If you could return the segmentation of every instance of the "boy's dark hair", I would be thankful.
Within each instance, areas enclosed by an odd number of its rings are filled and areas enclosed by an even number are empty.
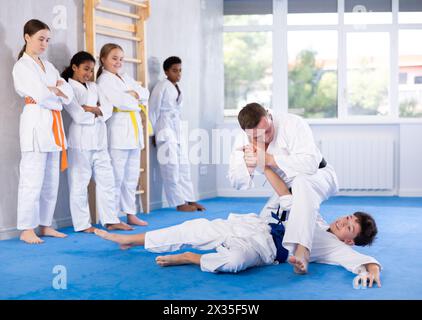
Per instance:
[[[359,225],[361,226],[361,231],[354,240],[355,245],[360,246],[364,246],[371,245],[375,239],[376,236],[378,231],[377,228],[375,221],[372,216],[366,213],[362,212],[356,212],[353,214],[357,217]]]
[[[163,66],[164,71],[168,71],[172,66],[172,65],[177,64],[181,64],[182,62],[182,61],[179,57],[175,56],[171,56],[164,61]]]
[[[266,111],[264,107],[257,103],[250,103],[241,109],[241,110],[238,115],[238,121],[240,125],[240,126],[243,130],[256,128],[262,117],[268,116],[268,112]]]

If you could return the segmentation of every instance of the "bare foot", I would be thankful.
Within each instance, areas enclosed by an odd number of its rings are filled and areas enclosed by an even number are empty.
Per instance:
[[[128,239],[127,236],[123,235],[115,234],[110,233],[104,230],[96,229],[94,232],[96,235],[106,240],[107,240],[118,243],[120,246],[121,250],[126,250],[134,246],[134,245],[131,240]]]
[[[196,207],[198,211],[205,211],[206,209],[205,207],[200,204],[196,202],[188,202],[188,205],[191,205]]]
[[[40,236],[54,237],[57,238],[66,238],[67,236],[66,234],[59,232],[56,230],[50,227],[42,226],[40,232]]]
[[[180,205],[176,207],[177,211],[187,212],[191,212],[196,211],[198,210],[196,206],[191,205],[187,204],[182,204],[184,205]]]
[[[106,227],[109,230],[126,230],[124,231],[135,230],[132,227],[127,224],[123,222],[119,222],[121,223],[111,224],[107,224]]]
[[[303,258],[299,258],[295,256],[290,256],[288,259],[288,263],[292,265],[294,268],[294,272],[298,274],[306,274],[307,272],[308,262]]]
[[[149,223],[145,221],[140,219],[135,215],[127,214],[127,220],[128,224],[142,226],[147,226],[148,224]]]
[[[20,240],[24,241],[25,243],[32,244],[40,244],[44,242],[43,240],[38,237],[35,233],[33,229],[29,229],[23,231],[20,236]]]
[[[191,253],[187,252],[186,253],[170,255],[160,256],[156,257],[156,263],[160,266],[164,267],[168,266],[181,265],[186,264],[190,264],[192,263],[191,259],[189,259]]]
[[[87,233],[95,233],[93,232],[97,229],[94,227],[90,227],[90,228],[83,230],[82,231],[82,232]]]

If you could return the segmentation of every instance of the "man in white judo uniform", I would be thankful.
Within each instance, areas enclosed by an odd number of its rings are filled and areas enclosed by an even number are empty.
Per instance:
[[[309,125],[301,117],[291,114],[280,114],[272,115],[260,105],[256,103],[252,103],[245,106],[239,113],[238,118],[240,126],[243,130],[236,138],[230,159],[228,176],[233,187],[239,190],[245,190],[254,187],[253,179],[256,171],[262,171],[263,166],[269,166],[280,176],[292,191],[292,195],[284,195],[280,197],[275,193],[268,201],[260,215],[268,216],[272,210],[277,210],[280,205],[282,210],[290,211],[290,216],[286,228],[283,245],[290,253],[303,262],[303,269],[295,268],[295,272],[306,273],[309,260],[309,253],[312,248],[312,240],[320,204],[330,196],[336,193],[338,188],[337,179],[334,169],[325,161],[316,145]],[[302,220],[301,216],[307,216],[306,223]]]
[[[296,268],[303,268],[303,262],[293,256],[287,257],[287,250],[281,245],[283,236],[284,224],[274,214],[274,218],[269,218],[252,213],[248,214],[232,214],[226,219],[216,219],[211,221],[206,219],[198,219],[190,220],[178,225],[141,234],[129,235],[112,234],[102,230],[96,230],[95,233],[102,238],[119,243],[122,249],[127,249],[133,246],[144,246],[146,250],[153,252],[164,252],[175,251],[188,247],[203,250],[217,249],[214,253],[199,254],[191,252],[156,257],[156,262],[161,266],[192,264],[199,265],[202,271],[209,272],[238,272],[251,267],[274,264],[287,261]],[[365,213],[359,212],[340,218],[328,225],[316,211],[317,219],[309,216],[303,211],[295,212],[303,222],[317,220],[313,234],[313,245],[310,255],[310,261],[342,266],[361,277],[363,286],[369,279],[369,288],[375,281],[380,287],[380,263],[372,257],[360,253],[352,249],[352,245],[370,245],[378,232],[375,222],[371,216]],[[281,178],[271,168],[265,167],[264,173],[279,196],[289,195],[289,190]],[[291,233],[300,234],[302,229],[291,230]]]

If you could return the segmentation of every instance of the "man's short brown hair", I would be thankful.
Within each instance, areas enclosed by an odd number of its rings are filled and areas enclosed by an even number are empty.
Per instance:
[[[264,117],[268,116],[268,114],[264,107],[257,103],[250,103],[241,109],[241,110],[238,115],[238,119],[240,126],[243,130],[256,128],[262,117]]]

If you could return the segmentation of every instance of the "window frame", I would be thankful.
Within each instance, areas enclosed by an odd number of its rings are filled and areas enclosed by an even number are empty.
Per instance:
[[[288,112],[288,71],[287,42],[287,35],[289,31],[322,30],[336,30],[338,35],[338,56],[337,61],[338,93],[337,118],[321,118],[305,119],[312,123],[363,123],[407,123],[422,122],[422,118],[410,118],[400,117],[399,112],[399,31],[404,29],[417,30],[422,30],[422,23],[399,23],[399,0],[392,0],[392,23],[384,24],[372,24],[355,26],[344,23],[345,5],[345,0],[337,0],[338,23],[334,25],[287,25],[287,16],[288,0],[273,0],[273,20],[272,25],[225,26],[223,26],[223,32],[258,32],[263,31],[272,32],[273,59],[272,64],[273,72],[272,99],[273,103],[272,110],[276,112]],[[349,32],[388,32],[390,36],[390,64],[389,97],[390,114],[386,116],[377,116],[371,115],[367,116],[347,115],[346,85],[347,74],[346,37]],[[230,121],[237,115],[237,111],[224,109],[224,118]]]

